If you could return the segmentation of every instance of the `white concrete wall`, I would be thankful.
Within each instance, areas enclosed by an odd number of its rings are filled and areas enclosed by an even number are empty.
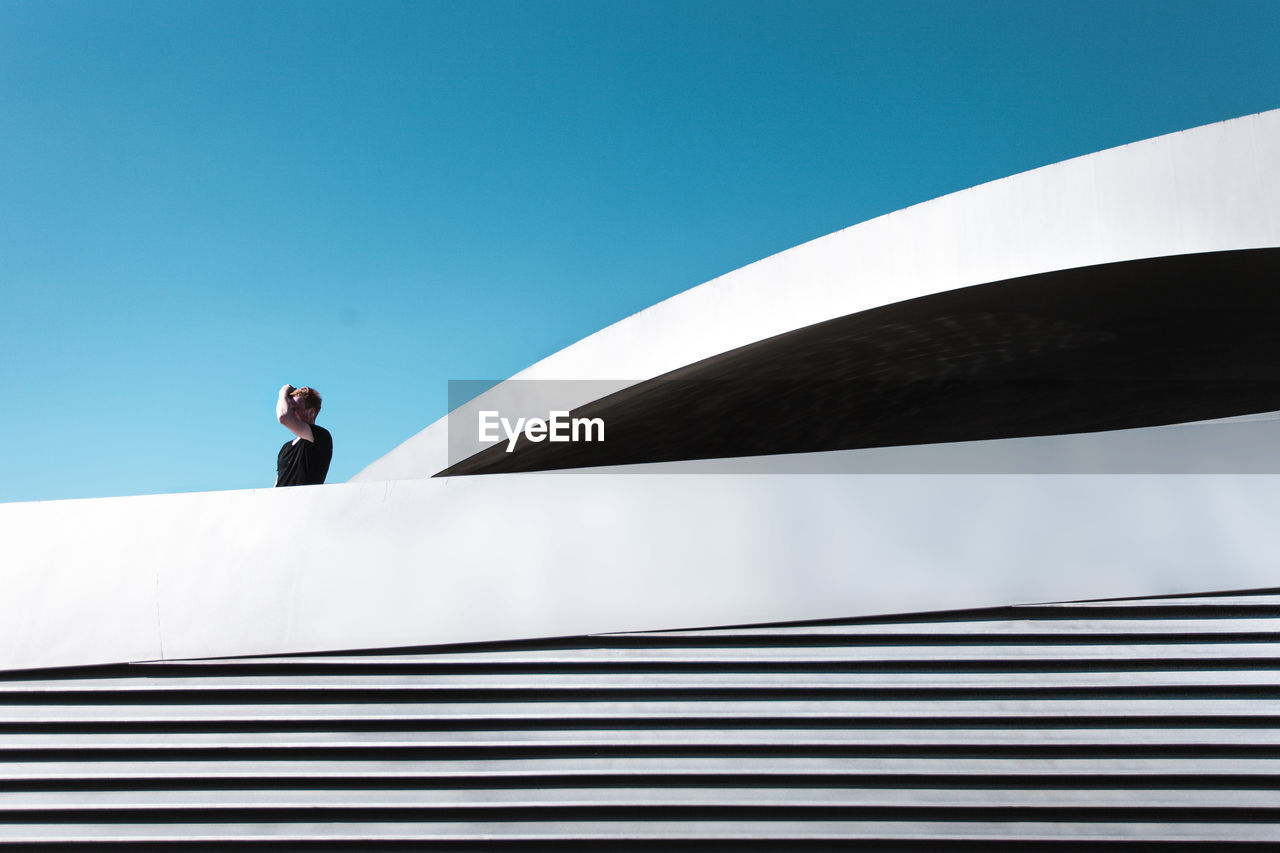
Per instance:
[[[1070,599],[1267,587],[1280,584],[1279,474],[777,474],[624,474],[608,471],[427,479],[310,487],[0,505],[0,669],[142,660],[508,639],[862,615]],[[1280,444],[1280,420],[1266,419],[1202,427],[1164,428],[1172,453],[1198,455],[1198,448],[1239,447],[1213,456],[1224,471],[1237,470],[1250,449]],[[1100,435],[1008,441],[1010,471],[1077,463],[1081,470],[1098,470],[1092,461],[1123,458],[1134,436]],[[809,455],[830,469],[903,471],[881,450]],[[917,458],[921,471],[965,470],[975,458],[964,444],[936,446]],[[995,464],[994,442],[982,442],[982,465]],[[751,460],[765,471],[778,460]]]
[[[1176,254],[1280,246],[1280,112],[1276,110],[1156,138],[1052,165],[949,195],[845,229],[778,254],[691,289],[610,326],[550,356],[516,375],[513,379],[644,380],[738,346],[838,316],[946,290],[1054,270]],[[446,422],[443,418],[357,473],[352,482],[427,477],[447,467]],[[562,408],[581,405],[590,399],[564,399]]]

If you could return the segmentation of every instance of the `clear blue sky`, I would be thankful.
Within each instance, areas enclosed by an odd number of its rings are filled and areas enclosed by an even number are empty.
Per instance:
[[[342,481],[444,413],[448,379],[502,378],[608,324],[691,286],[807,240],[928,198],[1099,149],[1280,106],[1280,1],[926,2],[458,0],[454,2],[117,2],[0,0],[0,502],[269,486],[285,431],[274,420],[275,393],[283,382],[317,386],[337,445],[329,482]]]

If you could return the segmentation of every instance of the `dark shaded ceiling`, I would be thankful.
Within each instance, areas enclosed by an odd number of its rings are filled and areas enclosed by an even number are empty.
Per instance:
[[[968,287],[884,306],[812,325],[713,356],[580,407],[571,416],[603,418],[607,429],[604,443],[521,443],[509,454],[502,442],[450,467],[440,475],[512,472],[1076,433],[1152,426],[1280,409],[1280,248],[1153,258],[1054,272]]]

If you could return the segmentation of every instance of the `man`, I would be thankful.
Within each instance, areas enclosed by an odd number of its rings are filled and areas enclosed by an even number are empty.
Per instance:
[[[318,485],[324,482],[332,456],[332,438],[328,430],[314,424],[321,407],[321,396],[310,387],[295,388],[287,384],[280,389],[276,410],[278,422],[295,434],[293,440],[285,443],[278,454],[276,486]]]

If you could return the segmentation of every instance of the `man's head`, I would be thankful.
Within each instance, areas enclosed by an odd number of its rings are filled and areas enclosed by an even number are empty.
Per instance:
[[[308,423],[313,424],[321,408],[322,402],[320,394],[312,388],[306,386],[296,389],[289,394],[291,402],[300,417]]]

